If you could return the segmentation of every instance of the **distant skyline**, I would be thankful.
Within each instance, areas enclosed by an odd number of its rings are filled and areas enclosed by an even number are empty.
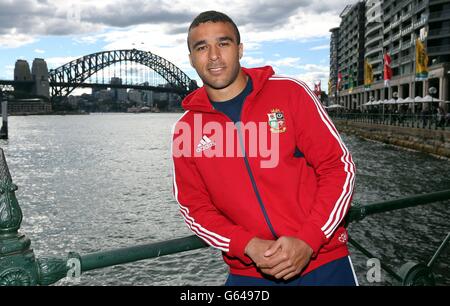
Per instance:
[[[140,0],[104,0],[99,3],[94,3],[89,0],[67,0],[63,1],[35,0],[0,0],[0,79],[12,79],[15,61],[19,59],[28,59],[30,66],[34,58],[45,58],[50,69],[58,67],[76,58],[100,51],[133,48],[152,52],[169,60],[194,79],[200,81],[189,63],[186,41],[187,29],[193,18],[201,12],[207,10],[219,10],[230,16],[238,25],[244,46],[244,56],[241,61],[242,66],[249,67],[272,65],[277,74],[289,75],[305,81],[312,87],[315,81],[321,81],[322,89],[326,91],[329,74],[329,58],[330,28],[339,26],[340,20],[339,15],[346,5],[358,2],[343,0],[332,1],[326,0],[284,0],[224,1]]]

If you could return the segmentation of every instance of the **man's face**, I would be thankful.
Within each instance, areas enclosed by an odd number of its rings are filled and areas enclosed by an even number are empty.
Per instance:
[[[232,84],[236,79],[240,71],[240,67],[239,60],[242,56],[242,44],[237,45],[237,38],[232,24],[224,22],[206,22],[190,30],[188,44],[189,42],[190,52],[189,56],[191,64],[195,69],[205,85],[217,90],[225,88]]]

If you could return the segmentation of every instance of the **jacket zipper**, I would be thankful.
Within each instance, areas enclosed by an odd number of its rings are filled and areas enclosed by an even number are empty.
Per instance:
[[[266,222],[272,234],[275,239],[278,239],[278,236],[275,231],[266,210],[258,189],[257,186],[256,181],[253,175],[247,155],[245,149],[244,144],[244,140],[242,134],[241,126],[242,122],[240,121],[235,124],[237,127],[238,134],[239,140],[242,150],[242,152],[244,156],[244,160],[246,167],[248,173],[251,181],[254,192],[256,196],[262,212],[264,216]]]
[[[251,181],[253,190],[256,196],[261,210],[272,235],[276,240],[279,237],[275,231],[273,226],[271,222],[264,204],[261,197],[252,171],[250,165],[245,149],[243,136],[242,135],[242,111],[247,100],[247,97],[243,103],[239,116],[239,121],[235,125],[237,128],[238,136],[245,164],[249,177]],[[216,112],[221,114],[225,116],[229,121],[232,121],[228,116],[221,112],[215,110]]]

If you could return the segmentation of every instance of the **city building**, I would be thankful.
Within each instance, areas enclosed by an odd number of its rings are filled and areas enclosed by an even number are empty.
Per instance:
[[[128,101],[136,103],[137,105],[141,105],[143,104],[142,97],[143,94],[141,90],[131,89],[128,92]]]
[[[331,34],[330,39],[330,75],[329,80],[330,78],[329,86],[330,88],[328,89],[329,93],[329,97],[332,102],[335,103],[337,102],[338,87],[339,69],[338,55],[339,41],[339,27],[330,29]]]
[[[342,20],[339,28],[334,28],[330,30],[332,33],[330,45],[330,77],[332,85],[331,95],[333,103],[336,103],[338,92],[345,90],[352,92],[357,85],[364,81],[364,60],[365,4],[364,2],[359,2],[353,5],[347,5],[340,15]],[[339,75],[342,77],[338,84]]]
[[[432,93],[437,100],[449,101],[450,53],[450,0],[366,0],[346,7],[341,14],[341,23],[339,27],[331,29],[330,52],[330,67],[331,95],[332,103],[340,104],[349,109],[361,109],[364,104],[370,101],[396,98],[423,97]],[[428,77],[423,80],[416,79],[416,38],[421,38],[428,56]],[[389,86],[385,86],[383,75],[384,61],[384,51],[391,57],[392,78]],[[364,63],[365,59],[371,65],[373,73],[373,83],[366,89],[364,85]],[[341,87],[338,88],[339,75],[341,75]],[[448,103],[441,103],[448,110]],[[435,87],[435,93],[429,89]]]
[[[51,103],[42,99],[36,98],[32,98],[28,99],[12,99],[8,101],[8,115],[27,115],[44,114],[48,114],[52,112],[52,107]]]
[[[118,102],[127,102],[128,100],[128,96],[127,89],[125,88],[114,88],[112,89],[113,95],[113,99]],[[112,77],[110,81],[110,84],[115,85],[122,85],[122,78],[114,77]]]

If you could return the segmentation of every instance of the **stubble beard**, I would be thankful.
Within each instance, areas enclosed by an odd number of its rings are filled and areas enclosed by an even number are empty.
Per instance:
[[[216,90],[220,90],[228,87],[229,86],[237,79],[241,68],[239,64],[238,64],[232,73],[232,74],[228,80],[224,80],[226,81],[222,84],[218,82],[218,84],[216,83],[215,85],[213,82],[209,82],[206,77],[199,74],[200,77],[204,85],[214,89]]]

